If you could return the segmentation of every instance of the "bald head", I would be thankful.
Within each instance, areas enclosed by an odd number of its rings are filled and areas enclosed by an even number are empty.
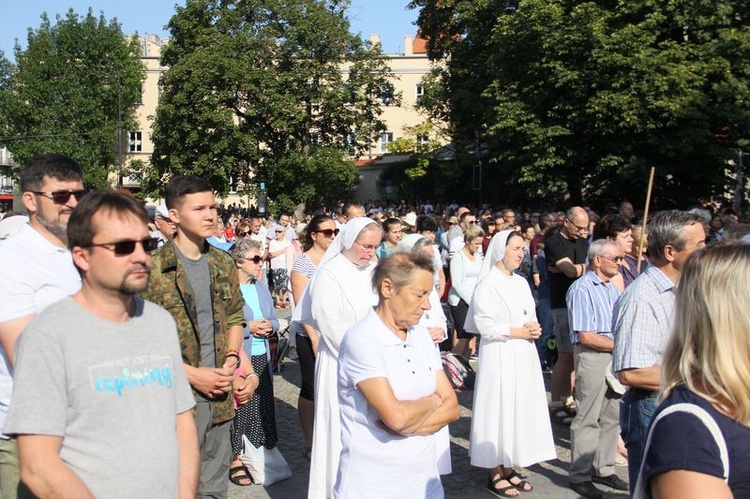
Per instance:
[[[589,217],[587,211],[578,206],[575,206],[566,211],[563,230],[568,239],[588,238],[588,231]]]

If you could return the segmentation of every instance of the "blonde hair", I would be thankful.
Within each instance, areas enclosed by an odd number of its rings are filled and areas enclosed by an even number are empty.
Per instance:
[[[750,289],[745,278],[750,274],[750,244],[720,244],[694,252],[687,261],[682,270],[676,292],[674,328],[664,356],[662,370],[664,398],[680,383],[692,391],[708,400],[729,416],[744,425],[750,425],[750,305]]]
[[[467,244],[476,238],[484,236],[484,232],[480,226],[473,224],[466,229],[464,233],[464,242]]]

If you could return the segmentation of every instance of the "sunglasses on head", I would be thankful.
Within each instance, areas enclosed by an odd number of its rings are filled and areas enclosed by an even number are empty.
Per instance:
[[[115,255],[120,256],[131,255],[135,250],[136,244],[140,243],[147,254],[157,249],[159,240],[158,238],[147,238],[142,240],[128,240],[109,243],[90,244],[82,247],[88,248],[93,247],[102,247],[114,252]]]
[[[41,195],[48,198],[53,200],[54,203],[62,205],[67,203],[72,195],[75,197],[76,201],[80,201],[85,194],[86,194],[86,190],[77,190],[73,191],[69,190],[60,190],[51,192],[47,191],[30,191],[37,195]]]
[[[337,227],[336,229],[323,229],[316,231],[316,232],[324,235],[325,237],[330,238],[333,236],[338,236],[338,235],[340,231]]]
[[[262,259],[262,257],[258,255],[256,255],[250,258],[244,258],[243,261],[251,261],[255,264],[257,264],[261,263]]]

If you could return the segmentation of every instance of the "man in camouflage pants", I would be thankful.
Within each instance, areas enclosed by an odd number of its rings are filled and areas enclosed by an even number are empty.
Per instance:
[[[178,176],[171,180],[165,189],[165,198],[170,218],[177,228],[176,235],[153,255],[152,276],[145,298],[160,305],[172,314],[177,324],[185,371],[196,398],[195,416],[201,453],[201,470],[198,497],[225,498],[228,494],[228,472],[231,456],[230,427],[234,416],[233,401],[233,385],[237,390],[246,383],[257,383],[257,378],[249,376],[248,381],[233,376],[239,364],[239,351],[242,347],[244,318],[243,309],[244,302],[240,291],[235,264],[228,254],[206,243],[206,238],[212,235],[217,216],[216,204],[211,186],[205,179],[192,176]]]

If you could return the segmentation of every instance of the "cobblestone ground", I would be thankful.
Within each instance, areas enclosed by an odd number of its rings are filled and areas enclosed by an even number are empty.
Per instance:
[[[252,498],[297,499],[306,498],[309,466],[303,452],[304,446],[296,409],[296,403],[299,391],[300,371],[296,362],[286,359],[281,373],[275,376],[274,385],[276,401],[276,411],[280,450],[289,463],[293,471],[293,477],[269,487],[258,486],[240,487],[230,484],[229,498]],[[490,498],[497,497],[486,489],[487,474],[485,470],[469,466],[468,450],[472,400],[473,392],[467,391],[458,394],[460,406],[460,420],[450,426],[453,473],[442,478],[447,498]],[[573,498],[580,497],[569,489],[567,471],[570,460],[569,437],[569,428],[552,425],[557,449],[557,459],[520,470],[534,486],[533,495],[523,493],[521,497],[552,498]],[[610,498],[628,498],[627,494],[596,485]],[[618,475],[627,481],[627,467],[617,467]]]

